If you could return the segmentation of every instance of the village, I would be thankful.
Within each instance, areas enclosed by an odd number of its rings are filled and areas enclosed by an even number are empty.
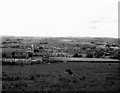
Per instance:
[[[7,64],[7,62],[12,63],[14,62],[18,64],[20,63],[18,62],[23,63],[29,64],[34,63],[44,63],[50,61],[49,58],[51,57],[55,57],[78,58],[92,58],[115,59],[120,59],[120,53],[119,44],[116,43],[115,45],[113,42],[113,44],[106,42],[95,41],[83,42],[74,41],[74,42],[71,40],[59,39],[56,45],[54,44],[49,43],[47,40],[40,41],[35,43],[34,42],[28,43],[30,44],[22,43],[27,39],[16,39],[12,40],[10,39],[6,39],[6,40],[2,42],[1,46],[2,50],[2,59],[1,59],[3,63],[3,64]],[[55,43],[52,40],[50,41],[53,43]],[[62,42],[62,43],[60,42],[61,40]]]

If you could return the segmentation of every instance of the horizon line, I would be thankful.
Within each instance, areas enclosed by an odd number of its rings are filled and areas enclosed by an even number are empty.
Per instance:
[[[47,38],[120,38],[120,37],[108,37],[102,36],[104,37],[98,36],[28,36],[22,35],[24,36],[12,35],[0,35],[0,37],[34,37],[38,38],[36,37]]]

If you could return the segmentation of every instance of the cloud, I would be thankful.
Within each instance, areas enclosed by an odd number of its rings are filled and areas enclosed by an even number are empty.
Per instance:
[[[94,26],[89,27],[92,29],[98,29],[100,27]]]

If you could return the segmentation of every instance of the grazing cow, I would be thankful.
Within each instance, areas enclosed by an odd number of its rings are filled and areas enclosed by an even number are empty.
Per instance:
[[[66,73],[73,76],[74,73],[69,69],[66,69],[65,73]]]

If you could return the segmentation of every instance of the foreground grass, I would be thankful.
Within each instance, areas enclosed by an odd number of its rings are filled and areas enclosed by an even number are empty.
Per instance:
[[[2,76],[3,74],[2,81],[3,79],[2,85],[3,83],[2,87],[3,91],[118,91],[119,89],[120,82],[118,82],[119,80],[119,74],[120,72],[119,63],[89,63],[85,62],[80,63],[76,62],[70,62],[68,63],[60,63],[44,64],[34,65],[16,66],[18,65],[12,66],[3,66],[2,69]],[[74,73],[74,75],[73,76],[64,73],[66,69],[70,68]]]

